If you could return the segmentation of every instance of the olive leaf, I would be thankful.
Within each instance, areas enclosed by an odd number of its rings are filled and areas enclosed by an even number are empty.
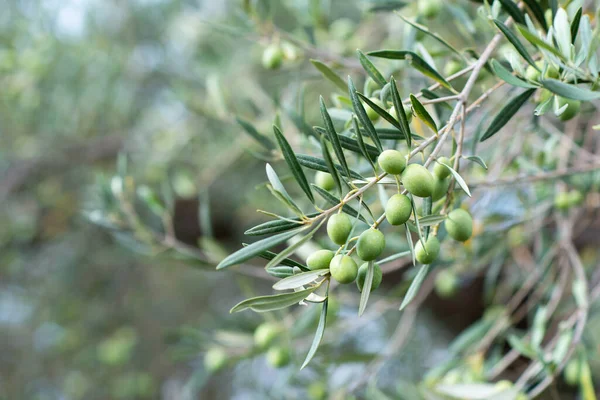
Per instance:
[[[412,133],[411,133],[408,121],[404,112],[404,107],[399,93],[396,84],[395,80],[392,76],[390,80],[391,88],[391,95],[395,110],[397,118],[400,123],[400,130],[405,137],[410,150],[412,141]]]
[[[360,318],[364,312],[370,295],[372,283],[373,282],[374,270],[375,261],[369,261],[368,266],[367,272],[365,278],[362,289],[360,300],[358,314]]]
[[[310,348],[304,361],[300,369],[302,369],[307,366],[314,356],[322,340],[325,331],[327,314],[328,306],[328,297],[323,303],[318,324],[317,329]]]
[[[267,268],[266,267],[266,272],[270,275],[281,279],[289,277],[293,275],[294,275],[294,267],[279,265],[280,266],[275,266]]]
[[[447,216],[446,215],[438,214],[431,214],[433,215],[429,215],[419,218],[418,221],[420,226],[426,227],[430,226],[437,225],[445,220]]]
[[[347,90],[346,89],[346,85],[344,81],[341,77],[325,64],[318,60],[314,59],[310,59],[310,61],[313,65],[322,75],[339,88],[343,91]]]
[[[325,136],[321,136],[321,148],[323,157],[327,168],[329,173],[334,180],[334,184],[341,196],[343,190],[340,176],[340,172],[337,168],[338,166],[334,163],[329,151],[326,141]]]
[[[363,94],[359,93],[356,94],[375,111],[382,117],[389,122],[398,129],[400,130],[402,129],[398,121],[385,110],[380,107]]]
[[[272,234],[281,232],[286,231],[300,227],[304,224],[304,219],[299,217],[298,218],[280,219],[265,222],[255,226],[245,231],[244,234],[250,236],[258,236]],[[320,215],[320,213],[312,213],[306,216],[310,218]]]
[[[480,142],[487,140],[500,130],[520,109],[527,100],[532,96],[536,89],[528,89],[528,90],[520,94],[503,107],[501,111],[497,114],[490,125],[481,138]]]
[[[314,203],[314,197],[311,190],[305,175],[300,166],[294,152],[289,144],[277,126],[274,125],[273,127],[276,138],[279,145],[282,151],[284,157],[294,177],[311,202]]]
[[[524,88],[536,88],[537,86],[522,80],[514,75],[510,72],[496,60],[492,60],[491,63],[492,68],[496,76],[497,76],[504,81],[511,85]]]
[[[229,312],[232,313],[243,311],[247,309],[250,309],[257,312],[264,312],[273,311],[289,307],[302,301],[310,294],[316,290],[319,286],[315,286],[310,288],[295,292],[274,295],[254,297],[243,301],[234,306]]]
[[[308,271],[310,269],[304,265],[300,263],[289,258],[286,258],[280,261],[280,265],[285,266],[298,268],[304,271]],[[275,258],[279,254],[266,250],[257,255],[257,256],[266,260],[271,260]],[[243,243],[244,246],[248,246],[248,244]]]
[[[370,137],[380,153],[383,149],[381,143],[375,129],[364,108],[359,98],[355,87],[350,76],[348,76],[348,89],[349,93],[353,106],[353,108],[358,118],[362,125],[365,129]]]
[[[281,233],[261,240],[244,247],[228,256],[217,265],[216,269],[221,269],[236,265],[248,260],[273,247],[284,242],[303,231],[307,228],[303,227],[295,230]]]
[[[275,145],[270,139],[263,135],[259,133],[253,125],[249,122],[239,117],[235,117],[237,122],[246,132],[258,142],[266,148],[266,149],[271,150],[275,149]]]
[[[394,254],[383,259],[378,262],[379,266],[396,260],[407,256],[411,255],[411,251],[410,250],[406,251],[405,251]]]
[[[468,349],[471,345],[484,337],[496,320],[489,318],[482,318],[471,325],[455,338],[449,347],[449,352],[456,355]]]
[[[509,41],[526,61],[537,70],[539,71],[539,67],[535,63],[535,62],[529,54],[523,45],[512,31],[505,25],[500,20],[494,19],[493,21],[495,24]]]
[[[521,339],[515,335],[510,334],[507,338],[507,340],[510,346],[517,351],[522,355],[531,359],[536,359],[537,354],[533,348],[530,344],[526,343]]]
[[[587,101],[591,101],[600,98],[600,92],[596,92],[585,89],[572,85],[565,83],[555,79],[545,79],[541,80],[541,84],[547,89],[556,94],[563,97],[575,100]]]
[[[552,45],[546,42],[535,34],[529,31],[526,27],[520,25],[516,25],[517,29],[525,39],[538,48],[546,50],[550,52],[558,57],[562,60],[565,61],[563,54],[559,51]]]
[[[391,50],[380,50],[367,53],[370,56],[389,59],[402,60],[407,60],[410,65],[426,76],[434,80],[449,90],[454,91],[454,89],[447,80],[417,54],[411,51]]]
[[[466,183],[462,177],[461,178],[460,174],[447,164],[437,161],[440,164],[446,167],[451,173],[455,179],[456,181],[463,190],[470,197],[472,197],[469,189]]]
[[[376,168],[374,163],[369,154],[361,132],[358,124],[358,120],[355,115],[354,117],[353,115],[352,121],[356,134],[358,146],[363,157],[367,159],[372,168],[375,173],[376,169]]]
[[[317,157],[312,156],[303,154],[297,154],[296,156],[299,163],[303,166],[310,169],[318,171],[326,172],[330,172],[326,161]],[[340,165],[336,164],[335,165],[336,170],[343,176],[355,179],[360,179],[363,177],[353,170],[349,170],[348,174]]]
[[[430,264],[426,264],[421,267],[412,282],[403,300],[399,309],[401,311],[407,306],[408,306],[417,294],[425,279],[428,273]]]
[[[266,165],[266,171],[268,179],[270,183],[267,187],[275,197],[279,200],[285,205],[292,211],[300,217],[302,217],[303,213],[293,200],[286,190],[282,183],[277,174],[268,162]]]
[[[415,251],[413,241],[412,243],[412,238],[409,227],[409,223],[408,222],[405,224],[407,229],[405,229],[406,236],[407,242],[409,245],[409,249],[412,260],[413,267],[415,265],[416,265]]]
[[[515,3],[511,0],[499,0],[501,4],[503,9],[512,17],[514,21],[518,23],[523,24],[525,23],[525,20],[523,12],[519,9],[516,3]]]
[[[359,144],[356,140],[342,135],[338,135],[338,138],[342,147],[347,150],[360,154],[362,154]],[[368,154],[371,160],[375,160],[381,152],[377,148],[371,145],[367,144],[366,143],[365,147]],[[314,127],[315,131],[321,134],[325,134],[325,130],[320,127]]]
[[[476,163],[483,167],[483,168],[487,170],[488,168],[486,164],[481,157],[474,155],[472,156],[463,156],[464,158],[468,160]]]
[[[329,269],[321,269],[319,270],[304,272],[287,277],[278,282],[273,285],[273,289],[278,290],[284,290],[295,289],[309,284],[315,281],[319,277],[325,275],[329,273]]]
[[[416,97],[412,94],[410,94],[410,100],[414,111],[417,116],[421,120],[436,133],[438,132],[437,126],[436,126],[435,122],[429,113]]]
[[[296,129],[308,137],[312,136],[319,140],[319,138],[310,125],[307,124],[303,117],[291,108],[284,109],[288,116],[296,127]]]
[[[542,9],[537,0],[524,0],[524,2],[530,10],[538,22],[541,24],[544,31],[547,31],[548,29],[547,23],[545,18],[543,9]]]
[[[365,55],[361,50],[357,49],[357,53],[360,62],[363,67],[369,76],[381,87],[382,87],[387,83],[385,79],[381,73],[377,69],[373,64]]]
[[[582,15],[582,8],[580,7],[577,11],[574,17],[570,27],[571,37],[571,43],[574,44],[576,40]]]
[[[267,264],[266,268],[277,265],[284,259],[288,256],[292,254],[300,247],[305,243],[310,240],[323,224],[325,221],[325,217],[314,227],[311,226],[312,229],[303,237],[299,240],[282,251],[275,257]]]
[[[335,130],[333,123],[325,105],[324,100],[321,95],[319,99],[320,105],[320,109],[322,117],[325,123],[325,129],[329,140],[332,144],[337,157],[345,172],[346,172],[346,176],[350,176],[349,170],[338,136],[337,132]]]

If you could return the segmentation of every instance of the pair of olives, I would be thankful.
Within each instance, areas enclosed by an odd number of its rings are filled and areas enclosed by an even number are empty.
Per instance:
[[[356,247],[357,253],[360,258],[365,261],[371,261],[376,259],[383,251],[385,247],[385,237],[381,231],[372,228],[363,232],[359,237]],[[327,233],[331,240],[336,244],[341,246],[345,244],[352,230],[352,223],[348,215],[341,213],[332,215],[329,219],[327,225]]]
[[[583,202],[584,198],[581,192],[577,190],[572,190],[568,192],[559,192],[555,197],[554,201],[555,207],[561,210],[567,210],[575,206],[579,205]]]
[[[291,355],[289,350],[287,347],[276,345],[272,346],[278,335],[282,332],[282,328],[278,323],[266,322],[257,327],[254,332],[254,341],[256,346],[261,349],[269,347],[266,354],[267,363],[276,368],[280,368],[286,366],[291,361]]]
[[[392,175],[401,175],[401,181],[406,190],[413,195],[419,197],[429,197],[433,194],[436,182],[432,174],[424,166],[417,164],[411,164],[407,165],[407,159],[406,155],[396,150],[386,150],[379,155],[378,162],[383,171]]]
[[[308,267],[312,270],[329,268],[331,276],[338,282],[342,284],[347,284],[356,280],[359,291],[362,291],[368,269],[368,263],[363,263],[359,268],[353,257],[346,255],[339,255],[335,256],[334,253],[328,250],[319,250],[308,257],[307,262]],[[382,271],[378,264],[374,264],[374,273],[371,290],[377,289],[381,283],[382,279]]]
[[[288,60],[293,61],[299,58],[299,54],[298,50],[295,46],[288,42],[285,41],[280,43],[273,43],[266,47],[263,52],[262,57],[262,64],[265,69],[278,69],[282,65],[284,60]]]

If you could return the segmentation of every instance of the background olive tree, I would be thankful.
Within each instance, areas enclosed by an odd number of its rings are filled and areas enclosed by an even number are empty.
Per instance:
[[[348,398],[470,399],[595,398],[593,380],[598,372],[597,320],[599,225],[598,51],[597,3],[590,1],[401,2],[291,1],[139,1],[123,2],[10,2],[1,21],[2,134],[3,265],[1,394],[7,398]],[[356,288],[353,267],[337,273],[326,250],[366,260]],[[331,215],[347,215],[354,233],[342,232],[342,241],[324,227]],[[390,196],[407,191],[409,204],[385,213]],[[384,233],[385,250],[373,250],[380,238],[357,238],[371,226]],[[439,256],[425,244],[438,237]],[[469,210],[467,217],[451,218],[460,209]],[[304,261],[318,250],[325,258]]]

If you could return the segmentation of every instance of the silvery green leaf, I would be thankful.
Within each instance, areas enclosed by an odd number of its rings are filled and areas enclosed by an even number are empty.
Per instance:
[[[361,294],[358,313],[359,317],[363,314],[366,308],[371,290],[372,282],[373,282],[374,270],[375,261],[369,261],[368,266],[367,272],[363,286]]]
[[[563,362],[567,354],[572,342],[573,334],[572,329],[561,329],[560,335],[557,342],[552,354],[552,360],[554,364],[558,365]]]
[[[502,393],[514,392],[508,397],[502,398],[505,400],[516,400],[517,389],[499,387],[493,383],[459,383],[455,384],[440,384],[434,387],[437,393],[452,397],[453,399],[470,400],[496,400],[494,397]]]
[[[566,11],[562,8],[558,8],[557,12],[554,19],[553,28],[556,33],[555,37],[557,41],[559,48],[565,59],[571,59],[571,29]]]
[[[324,333],[326,325],[327,312],[328,306],[328,300],[324,300],[322,308],[320,315],[319,321],[315,335],[313,341],[306,357],[300,369],[302,369],[307,366],[314,356],[322,340]]]
[[[322,197],[332,206],[336,206],[336,205],[340,204],[340,199],[336,197],[330,193],[319,187],[315,185],[312,185],[313,189]],[[342,205],[342,211],[347,214],[351,216],[359,219],[364,222],[368,224],[365,218],[361,215],[354,208],[347,204]]]
[[[277,266],[266,268],[266,272],[270,275],[281,279],[289,277],[294,275],[294,268],[289,266],[286,266],[280,265],[278,266]]]
[[[298,217],[299,218],[284,219],[286,220],[279,219],[266,222],[253,227],[249,229],[244,232],[245,235],[254,236],[258,236],[270,234],[277,233],[300,227],[303,225],[303,219]],[[316,216],[321,213],[311,213],[306,216],[311,218]]]
[[[433,119],[427,110],[413,94],[410,94],[410,100],[414,111],[416,115],[421,121],[435,132],[438,133],[438,129]]]
[[[469,189],[466,183],[462,177],[451,167],[444,163],[440,163],[438,160],[438,163],[445,166],[451,173],[459,185],[468,196],[471,197],[471,194]]]
[[[507,340],[511,347],[517,351],[521,354],[531,359],[536,359],[537,354],[530,344],[526,343],[518,337],[514,335],[509,335]]]
[[[571,36],[571,43],[574,45],[578,34],[582,13],[582,9],[580,6],[579,8],[572,20],[570,28]]]
[[[394,254],[379,261],[378,264],[381,265],[391,262],[404,257],[412,255],[410,250],[407,251],[405,251]]]
[[[406,139],[409,149],[411,148],[412,142],[412,135],[408,121],[408,120],[404,111],[404,107],[398,90],[396,84],[394,77],[391,77],[390,81],[391,89],[391,94],[392,100],[396,114],[397,119],[400,124],[400,130]]]
[[[464,61],[464,57],[461,52],[460,52],[439,35],[435,33],[430,31],[427,27],[409,19],[397,12],[396,14],[407,23],[419,31],[420,31],[433,38],[453,52],[460,56]]]
[[[284,290],[295,289],[309,284],[315,281],[319,277],[325,275],[329,273],[329,269],[318,270],[305,272],[290,276],[283,279],[273,285],[273,289],[278,290]]]
[[[431,214],[433,215],[429,215],[419,218],[418,221],[420,226],[424,227],[436,225],[442,222],[446,219],[447,215],[435,214]]]
[[[545,79],[541,80],[541,84],[546,88],[555,94],[564,97],[575,100],[587,101],[591,101],[600,98],[600,93],[566,83],[558,80],[552,79]]]
[[[383,76],[373,64],[365,55],[362,51],[357,49],[357,53],[360,62],[364,69],[371,78],[382,88],[387,82]]]
[[[424,280],[428,273],[430,265],[426,264],[421,267],[416,276],[413,280],[403,300],[399,309],[401,311],[412,301],[417,294],[422,285]]]
[[[488,139],[499,131],[520,109],[525,102],[532,96],[536,89],[529,89],[509,101],[496,116],[479,141],[482,142]]]
[[[311,190],[305,175],[291,147],[277,126],[273,126],[276,139],[282,151],[284,158],[294,177],[303,191],[311,202],[314,203],[314,197]]]
[[[546,330],[547,310],[544,306],[538,308],[534,317],[532,330],[531,337],[531,344],[534,349],[539,349],[545,335]]]
[[[554,96],[551,96],[543,102],[538,105],[534,111],[534,115],[539,116],[540,116],[546,113],[551,107],[553,103]]]
[[[494,22],[499,29],[511,43],[523,58],[532,66],[536,69],[539,70],[533,59],[529,54],[523,45],[515,35],[505,24],[495,18],[493,22]]]
[[[410,233],[408,222],[407,222],[405,231],[406,235],[407,242],[409,245],[409,249],[412,260],[413,267],[414,266],[416,265],[416,260],[415,256],[414,245],[412,241],[412,237]]]
[[[547,23],[545,18],[543,9],[542,9],[537,0],[524,0],[524,2],[545,31],[549,30],[548,29]],[[526,13],[526,17],[527,19],[527,15]]]
[[[318,224],[309,231],[306,235],[296,242],[280,252],[277,256],[270,261],[269,262],[266,267],[276,266],[276,265],[280,264],[282,260],[286,258],[293,253],[300,247],[305,243],[310,240],[322,225],[325,221],[324,217]]]
[[[525,39],[538,48],[546,50],[551,53],[558,57],[564,61],[564,57],[561,52],[556,49],[552,44],[550,44],[543,39],[528,30],[524,26],[517,25],[517,29]]]
[[[273,311],[289,307],[305,299],[308,295],[316,290],[319,286],[315,286],[301,291],[274,295],[254,297],[243,301],[234,306],[230,311],[230,313],[239,312],[247,309],[251,309],[257,312],[264,312]]]
[[[472,161],[478,164],[487,170],[488,168],[486,164],[481,157],[474,155],[472,156],[464,156],[464,158],[470,161]]]
[[[236,120],[241,127],[252,137],[258,142],[266,148],[266,149],[271,150],[275,149],[275,145],[270,139],[263,135],[259,133],[255,127],[249,122],[239,117],[236,117]]]
[[[346,90],[346,85],[344,81],[341,77],[325,64],[320,61],[313,59],[309,60],[319,72],[327,79],[340,89],[344,91]]]
[[[312,156],[303,154],[297,154],[296,156],[300,164],[305,167],[313,170],[325,172],[329,172],[328,166],[326,161],[317,157]],[[360,179],[363,177],[353,170],[349,170],[349,176],[346,172],[340,165],[336,164],[335,163],[335,167],[339,174],[346,177],[354,179]]]
[[[350,76],[348,76],[348,90],[350,97],[352,101],[354,111],[358,118],[361,124],[367,132],[369,136],[374,143],[379,152],[383,152],[383,148],[380,141],[375,129],[364,108],[357,93],[357,91],[352,80]]]
[[[572,292],[578,307],[581,308],[588,308],[588,295],[586,282],[582,280],[575,280],[572,285]]]
[[[498,62],[496,60],[492,60],[491,65],[494,72],[499,78],[511,85],[520,87],[525,88],[536,88],[537,86],[520,79],[511,73]]]

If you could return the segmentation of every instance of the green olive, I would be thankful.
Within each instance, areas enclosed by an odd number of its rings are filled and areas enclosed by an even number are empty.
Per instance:
[[[561,210],[566,210],[570,208],[571,204],[570,197],[568,192],[560,192],[558,193],[557,193],[554,199],[554,203],[555,207]]]
[[[435,279],[435,290],[439,297],[443,298],[447,298],[451,297],[455,294],[458,287],[459,282],[458,278],[455,273],[448,269],[442,269],[437,275]]]
[[[333,214],[329,219],[327,225],[327,232],[330,239],[336,244],[341,245],[345,244],[352,229],[352,223],[349,216],[345,214]]]
[[[389,174],[397,175],[401,174],[404,170],[406,166],[406,155],[396,150],[389,149],[384,151],[379,155],[378,159],[378,163],[382,170]]]
[[[542,89],[539,93],[539,102],[540,104],[545,102],[553,96],[553,93],[546,89]]]
[[[370,228],[362,233],[359,237],[357,244],[356,243],[357,254],[359,258],[365,261],[369,261],[374,260],[382,253],[385,248],[385,238],[384,234],[380,231],[374,228]]]
[[[385,208],[385,212],[386,218],[390,224],[395,226],[404,224],[410,217],[412,210],[412,206],[410,198],[408,196],[401,194],[394,194],[388,201]]]
[[[309,399],[314,400],[325,400],[327,397],[327,385],[322,382],[312,382],[308,387],[307,391]]]
[[[272,347],[268,350],[266,355],[267,361],[270,365],[276,368],[280,368],[285,366],[289,364],[291,357],[289,349],[285,347],[277,346],[276,347]]]
[[[436,259],[439,254],[440,249],[440,245],[439,241],[436,236],[430,235],[426,242],[424,247],[419,239],[415,247],[415,257],[418,262],[424,264],[431,264]]]
[[[215,372],[223,368],[227,363],[228,357],[226,352],[222,348],[218,347],[213,347],[208,350],[205,354],[204,361],[204,365],[206,369],[210,372]]]
[[[443,4],[442,0],[418,0],[418,7],[419,13],[423,16],[427,18],[433,18],[438,15],[442,8]]]
[[[406,190],[415,196],[420,197],[430,197],[433,192],[435,181],[431,173],[424,167],[418,164],[409,164],[402,173],[402,183]]]
[[[291,43],[284,40],[281,44],[281,48],[285,59],[291,61],[295,61],[299,59],[300,55],[297,47]]]
[[[406,118],[408,123],[410,124],[412,120],[413,116],[411,107],[409,106],[404,105],[403,107]],[[393,106],[388,110],[388,114],[389,114],[397,120],[399,120],[399,117],[396,112],[395,106]]]
[[[472,236],[473,226],[473,221],[471,216],[466,210],[458,208],[452,211],[448,215],[444,222],[445,227],[450,237],[455,240],[463,242],[467,240]]]
[[[450,60],[445,66],[444,69],[444,73],[446,77],[453,75],[457,73],[462,70],[463,66],[459,61],[454,60]]]
[[[262,57],[262,64],[264,68],[269,69],[276,69],[280,67],[283,61],[284,55],[283,51],[279,45],[275,44],[272,44],[264,49]]]
[[[566,121],[571,119],[576,116],[579,112],[581,107],[581,102],[576,100],[568,99],[562,97],[558,97],[558,104],[559,108],[563,107],[566,103],[568,106],[558,118],[562,121]]]
[[[528,66],[525,72],[525,78],[530,81],[538,81],[541,75],[541,72],[537,69],[530,65],[531,66]]]
[[[450,181],[447,179],[437,179],[435,180],[434,189],[432,195],[432,199],[433,201],[437,201],[445,197],[447,193],[449,187]]]
[[[272,344],[281,331],[281,327],[276,323],[267,322],[260,325],[255,329],[254,334],[254,341],[257,347],[261,348],[265,348]]]
[[[375,110],[368,105],[367,104],[365,108],[368,118],[373,122],[378,120],[380,116]],[[386,107],[383,104],[379,99],[380,98],[372,97],[369,99],[378,106],[383,109]]]
[[[549,64],[547,70],[546,68],[545,77],[547,78],[558,79],[560,76],[559,70],[552,64]]]
[[[309,269],[312,270],[325,269],[329,268],[330,263],[334,256],[334,252],[327,250],[318,250],[312,254],[307,258],[306,263]]]
[[[581,369],[581,363],[579,359],[573,357],[566,365],[563,373],[564,379],[567,384],[571,386],[578,386],[580,381]]]
[[[350,256],[344,255],[336,255],[332,260],[330,264],[330,272],[332,277],[338,282],[343,284],[347,284],[353,282],[356,278],[358,271],[358,267],[355,261]]]
[[[356,279],[357,287],[361,293],[365,282],[366,276],[368,269],[368,263],[363,263],[358,270],[357,281]],[[376,290],[380,285],[382,281],[382,270],[378,264],[374,264],[374,269],[373,278],[371,286],[371,291]]]
[[[449,169],[445,166],[441,164],[443,164],[447,165],[451,167],[452,165],[450,161],[447,157],[441,157],[437,159],[433,169],[433,174],[440,179],[444,179],[448,177],[451,173]]]
[[[580,191],[576,190],[571,190],[568,195],[570,205],[575,206],[579,205],[583,202],[584,198],[583,194]]]
[[[317,171],[315,175],[315,184],[319,187],[327,191],[332,191],[335,187],[335,182],[333,178],[329,173],[321,171]]]

